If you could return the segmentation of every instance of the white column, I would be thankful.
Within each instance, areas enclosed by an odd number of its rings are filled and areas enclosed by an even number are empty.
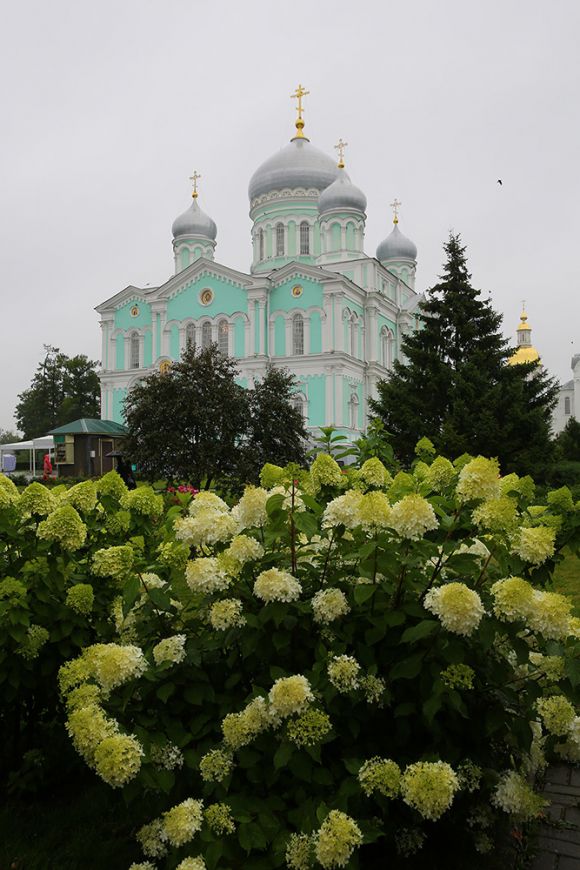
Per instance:
[[[368,319],[367,342],[367,348],[368,354],[366,357],[366,361],[371,362],[377,361],[377,337],[378,325],[377,320],[378,310],[376,306],[372,306],[367,309]]]
[[[324,318],[322,324],[322,352],[328,352],[334,349],[332,330],[332,297],[326,294],[323,299]]]
[[[308,355],[311,353],[311,320],[310,315],[304,314],[304,353]]]
[[[285,355],[287,356],[292,355],[293,351],[292,330],[292,317],[288,315],[285,322],[285,336],[286,340],[285,345]]]
[[[261,355],[265,355],[265,349],[266,345],[265,338],[268,325],[265,318],[265,301],[260,301],[256,302],[257,310],[257,316],[259,319],[260,326],[259,339],[259,352]]]
[[[125,370],[128,370],[130,367],[130,336],[126,334],[124,337],[125,357]]]

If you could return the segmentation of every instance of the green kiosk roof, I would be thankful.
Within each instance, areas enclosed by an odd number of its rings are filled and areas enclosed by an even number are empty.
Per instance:
[[[51,430],[48,435],[82,434],[121,437],[126,435],[128,431],[125,426],[116,422],[109,420],[86,418],[82,418]]]

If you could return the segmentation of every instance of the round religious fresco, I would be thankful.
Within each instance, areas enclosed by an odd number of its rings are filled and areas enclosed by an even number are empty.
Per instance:
[[[159,370],[161,374],[165,374],[168,373],[171,367],[171,362],[172,361],[164,359],[166,360],[162,360],[159,364]]]
[[[207,306],[212,302],[214,298],[214,294],[212,290],[208,288],[204,288],[200,293],[200,298],[201,304]]]
[[[135,303],[130,310],[131,317],[135,317],[139,316],[140,311],[139,307]]]
[[[292,289],[292,293],[293,297],[297,298],[301,296],[303,292],[303,287],[300,285],[295,285]]]

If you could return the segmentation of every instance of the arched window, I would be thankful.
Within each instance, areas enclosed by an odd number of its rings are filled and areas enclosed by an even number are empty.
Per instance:
[[[298,411],[301,415],[304,421],[306,418],[306,401],[305,397],[301,394],[295,394],[292,398],[291,402],[294,409]]]
[[[293,355],[304,355],[304,320],[301,314],[298,313],[294,315],[292,323],[292,339]]]
[[[218,322],[218,349],[221,354],[225,356],[229,356],[229,326],[226,319],[223,319]]]
[[[358,357],[358,320],[357,315],[353,313],[350,320],[350,350],[351,356]]]
[[[358,429],[358,414],[359,402],[357,394],[352,392],[349,403],[349,407],[350,429]]]
[[[202,329],[201,344],[203,350],[209,348],[212,342],[212,327],[210,322],[207,321],[202,324]]]
[[[284,256],[285,251],[284,226],[281,222],[276,225],[276,257]]]
[[[136,369],[140,368],[140,341],[138,333],[134,332],[131,336],[130,341],[130,369]]]
[[[195,324],[189,323],[186,328],[185,339],[186,349],[195,345]]]
[[[393,356],[393,347],[394,337],[391,331],[384,327],[381,331],[381,362],[384,367],[388,369],[392,368]]]
[[[310,254],[310,230],[309,225],[307,221],[302,221],[300,224],[300,255],[306,255]]]
[[[264,232],[262,228],[258,232],[259,261],[264,260],[265,249],[264,248]]]
[[[571,406],[570,397],[565,397],[564,400],[564,411],[565,415],[570,415],[571,411]]]

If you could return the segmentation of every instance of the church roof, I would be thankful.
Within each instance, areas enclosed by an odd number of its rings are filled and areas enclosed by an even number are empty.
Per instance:
[[[339,171],[333,159],[311,144],[307,138],[294,137],[285,147],[262,163],[254,173],[249,183],[249,196],[250,200],[269,192],[276,190],[301,188],[323,190],[333,182]]]
[[[327,187],[323,190],[320,196],[318,206],[320,216],[321,215],[332,210],[344,209],[355,210],[364,213],[367,205],[367,200],[365,194],[357,187],[352,183],[349,176],[343,168],[339,165],[339,173],[335,180]]]
[[[395,222],[394,228],[387,238],[380,243],[377,249],[376,255],[378,260],[382,262],[387,260],[404,259],[417,260],[417,246],[399,230],[398,222]]]
[[[217,228],[215,223],[211,217],[201,210],[197,201],[197,195],[195,195],[189,208],[175,219],[172,226],[172,233],[174,238],[185,236],[196,236],[215,241],[217,233]]]

